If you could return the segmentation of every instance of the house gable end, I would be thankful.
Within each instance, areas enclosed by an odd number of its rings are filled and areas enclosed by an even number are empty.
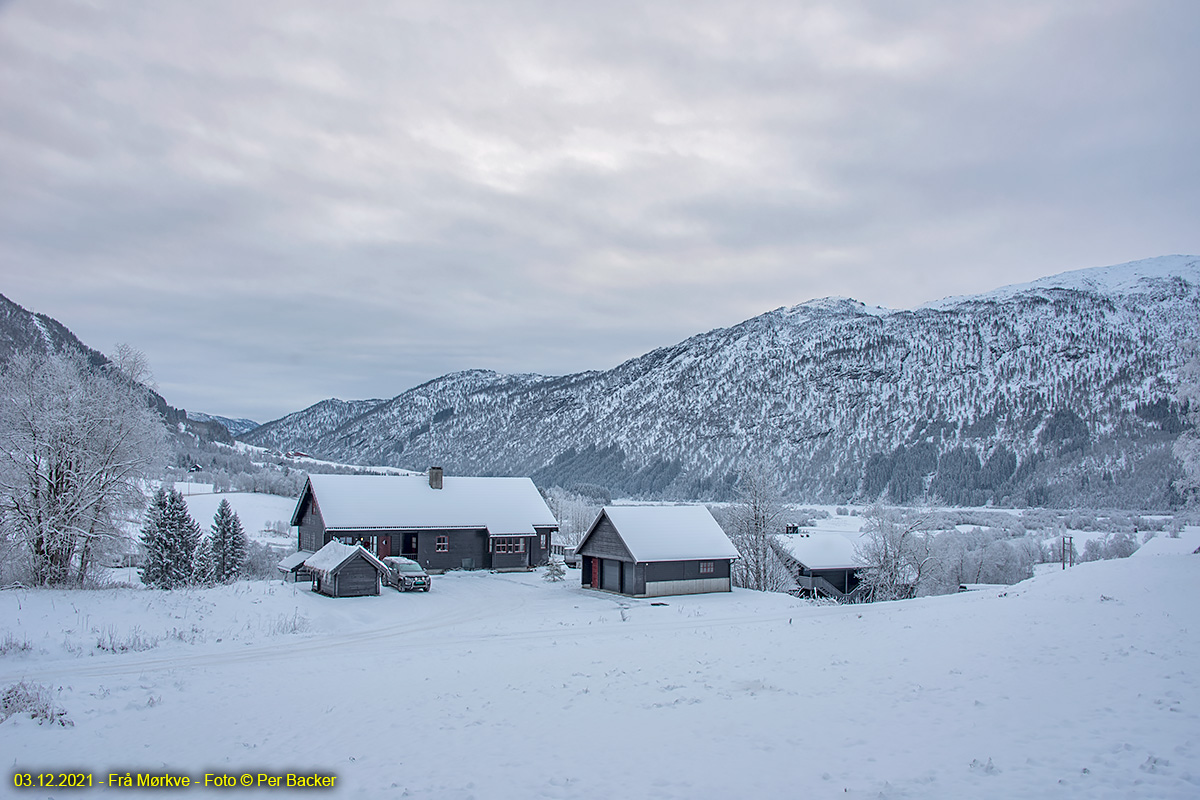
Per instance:
[[[636,561],[621,537],[618,530],[605,512],[601,511],[599,515],[578,547],[576,551],[579,555],[613,559],[628,562]]]

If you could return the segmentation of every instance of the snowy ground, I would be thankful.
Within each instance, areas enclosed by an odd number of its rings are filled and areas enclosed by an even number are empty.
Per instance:
[[[10,771],[86,770],[102,781],[110,771],[186,774],[318,773],[338,775],[334,796],[445,798],[1131,798],[1200,797],[1200,555],[1162,555],[1088,564],[1047,574],[1007,589],[868,606],[822,606],[755,592],[663,599],[667,606],[581,590],[577,569],[561,584],[544,583],[539,574],[453,573],[435,578],[432,593],[336,600],[314,595],[304,586],[259,582],[207,590],[7,591],[0,593],[0,640],[31,645],[0,656],[0,688],[22,679],[51,686],[75,726],[50,726],[15,716],[0,724],[0,750]],[[21,797],[136,796],[140,791],[107,788],[22,791]]]

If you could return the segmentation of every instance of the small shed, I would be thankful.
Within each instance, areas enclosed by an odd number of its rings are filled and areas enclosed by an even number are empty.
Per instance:
[[[851,540],[837,532],[804,531],[780,535],[776,539],[777,553],[792,574],[800,590],[807,594],[827,596],[839,600],[852,600],[860,581],[857,572],[861,566],[854,544]]]
[[[582,587],[640,597],[731,591],[731,563],[740,556],[710,512],[704,506],[609,506],[602,509],[575,550],[582,563]]]
[[[277,565],[277,569],[281,574],[282,579],[286,582],[298,582],[311,580],[312,576],[304,562],[314,554],[310,551],[300,550],[281,559]]]
[[[331,541],[302,563],[313,575],[313,590],[331,597],[350,597],[380,594],[382,578],[387,574],[387,567],[376,557],[360,545],[347,545],[337,541]]]

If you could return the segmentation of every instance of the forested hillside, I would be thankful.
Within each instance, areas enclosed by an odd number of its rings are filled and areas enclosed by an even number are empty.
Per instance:
[[[725,499],[747,463],[762,460],[779,470],[788,497],[806,501],[887,500],[900,503],[933,500],[957,504],[1070,504],[1164,507],[1179,501],[1171,484],[1179,469],[1169,450],[1184,423],[1175,395],[1183,342],[1200,337],[1200,258],[1171,256],[1111,267],[1078,271],[973,297],[952,298],[913,310],[876,309],[848,299],[827,298],[769,312],[729,328],[710,331],[603,371],[553,377],[468,371],[430,381],[386,402],[324,403],[246,434],[245,440],[350,462],[421,469],[434,461],[460,474],[530,474],[541,486],[593,484],[630,496]]]

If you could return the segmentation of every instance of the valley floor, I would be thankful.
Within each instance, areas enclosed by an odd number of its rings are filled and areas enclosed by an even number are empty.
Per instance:
[[[110,772],[169,772],[203,779],[204,772],[335,774],[337,797],[496,798],[1107,798],[1200,796],[1200,556],[1167,555],[1085,564],[999,590],[868,606],[819,606],[784,596],[751,592],[664,599],[666,606],[581,590],[575,569],[564,584],[545,583],[539,574],[459,573],[436,577],[432,593],[333,600],[278,581],[181,592],[123,589],[86,592],[8,591],[0,593],[0,636],[12,646],[0,659],[0,687],[24,680],[51,686],[74,726],[53,726],[15,715],[0,725],[0,750],[9,771],[88,770],[99,782]],[[88,790],[23,790],[21,797],[140,796],[140,791],[101,787]]]

